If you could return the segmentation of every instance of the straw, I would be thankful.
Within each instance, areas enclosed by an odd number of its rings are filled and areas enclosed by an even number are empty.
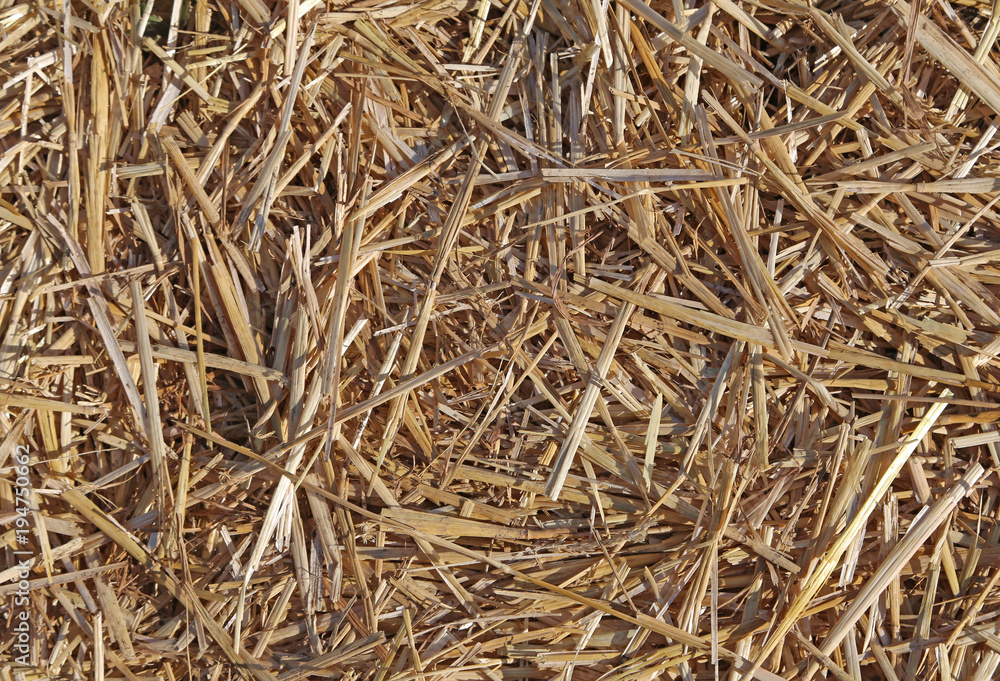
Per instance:
[[[1000,407],[1000,72],[995,57],[1000,4],[757,0],[481,0],[94,2],[43,0],[0,6],[0,679],[495,681],[583,681],[861,679],[987,681],[998,668]]]

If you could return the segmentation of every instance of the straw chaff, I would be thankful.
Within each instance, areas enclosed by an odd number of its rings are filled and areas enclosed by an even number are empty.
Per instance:
[[[491,680],[803,679],[988,680],[1000,670],[1000,493],[1000,153],[999,5],[970,2],[481,0],[100,2],[0,0],[0,595],[0,679]]]

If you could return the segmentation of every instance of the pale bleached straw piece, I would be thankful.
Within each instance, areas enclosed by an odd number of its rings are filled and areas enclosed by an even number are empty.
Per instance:
[[[162,345],[150,344],[150,354],[154,359],[197,365],[201,363],[206,367],[214,368],[263,379],[281,384],[288,382],[285,374],[265,366],[261,366],[213,353],[204,353],[200,359],[198,353]],[[131,341],[121,340],[120,345],[124,352],[137,352],[137,345]]]
[[[274,198],[285,150],[293,134],[290,125],[294,106],[297,99],[315,34],[317,25],[313,25],[299,48],[299,52],[291,78],[291,83],[285,94],[285,100],[277,130],[278,137],[266,162],[265,168],[258,177],[251,194],[252,199],[247,202],[237,219],[235,226],[240,229],[244,223],[248,223],[251,212],[256,206],[257,199],[261,201],[252,229],[247,230],[251,251],[258,251]],[[297,13],[293,18],[298,19]]]
[[[927,539],[948,517],[958,503],[973,490],[986,471],[978,464],[974,464],[954,486],[931,506],[924,508],[911,528],[884,560],[875,575],[870,578],[829,632],[820,650],[825,654],[830,654],[840,643],[848,631],[884,591],[890,581],[898,576],[903,564],[909,561]],[[810,679],[816,673],[816,665],[812,663],[803,678]]]
[[[643,478],[648,489],[652,484],[652,475],[655,464],[655,455],[658,442],[658,438],[663,406],[663,397],[662,393],[657,393],[650,411],[650,419],[648,429],[646,435],[646,442],[643,471]]]
[[[137,280],[131,280],[130,285],[132,307],[143,386],[145,415],[147,420],[146,429],[149,442],[157,511],[160,515],[161,527],[166,528],[165,520],[168,509],[168,500],[172,501],[173,495],[167,467],[167,451],[163,436],[157,380],[157,372],[154,366],[144,299],[141,286]]]
[[[98,330],[105,344],[105,348],[111,358],[127,398],[132,408],[134,416],[144,430],[146,423],[145,409],[136,384],[126,365],[126,361],[116,338],[109,316],[108,304],[103,292],[94,283],[88,283],[87,288],[90,295],[88,302]],[[75,266],[80,274],[86,278],[91,276],[88,262],[79,245],[54,218],[49,217],[49,221],[62,238]]]
[[[1000,82],[997,77],[996,69],[989,70],[972,57],[938,26],[920,14],[916,20],[916,32],[917,40],[930,56],[939,61],[972,93],[977,96],[996,113],[1000,114]],[[909,3],[903,2],[893,6],[893,11],[901,21],[908,21],[913,10]]]
[[[327,335],[327,343],[328,351],[323,373],[322,391],[327,395],[330,401],[327,425],[329,432],[324,439],[323,456],[329,459],[331,443],[339,438],[339,428],[336,420],[340,398],[340,382],[343,355],[345,350],[345,327],[348,299],[351,289],[352,271],[359,252],[364,222],[363,218],[348,220],[341,234],[340,255],[338,263],[336,283],[333,293],[333,308],[330,314]],[[366,203],[369,195],[370,187],[367,182],[362,189],[361,198],[362,203]]]
[[[587,380],[587,386],[581,398],[552,468],[545,490],[546,495],[554,500],[558,499],[588,425],[596,403],[601,396],[602,384],[613,361],[623,334],[631,316],[636,308],[634,304],[627,302],[621,306],[609,331],[594,368]]]
[[[171,137],[162,137],[160,142],[176,169],[192,191],[196,200],[211,224],[221,229],[220,215],[184,157],[176,142]]]
[[[716,69],[735,82],[753,89],[758,87],[763,83],[760,79],[699,42],[683,32],[641,0],[623,0],[624,6],[665,33],[673,40],[704,61],[704,63]]]
[[[836,568],[840,558],[863,529],[876,505],[888,490],[906,462],[916,449],[920,441],[934,426],[946,406],[940,401],[929,408],[913,433],[902,445],[867,497],[859,500],[859,507],[846,527],[823,554],[817,566],[806,578],[795,600],[789,605],[774,631],[770,632],[767,640],[757,655],[753,668],[758,668],[788,633],[802,615],[806,608]],[[869,448],[863,447],[860,455],[855,458],[860,462]],[[946,389],[940,396],[947,398],[952,394]],[[859,473],[863,468],[863,464],[859,463],[857,469]],[[983,473],[980,467],[976,479]],[[964,494],[967,487],[961,486]],[[823,654],[829,654],[830,650],[826,650]]]
[[[984,63],[989,52],[1000,34],[1000,13],[997,1],[993,2],[990,20],[974,52],[973,59],[980,64]],[[954,94],[946,115],[949,120],[954,120],[960,111],[964,112],[969,100],[969,88],[963,87]],[[911,20],[914,18],[911,11]]]
[[[692,478],[691,465],[694,461],[705,439],[709,435],[710,425],[715,418],[721,402],[722,396],[729,387],[734,366],[742,355],[745,345],[745,341],[738,341],[731,346],[721,367],[711,390],[699,414],[689,441],[682,463],[682,471]],[[710,453],[706,465],[710,475],[714,475]]]

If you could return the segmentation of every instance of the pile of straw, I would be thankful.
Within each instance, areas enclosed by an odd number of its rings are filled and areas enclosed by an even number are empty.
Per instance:
[[[445,681],[707,679],[991,680],[1000,666],[1000,496],[995,472],[1000,463],[1000,172],[1000,72],[993,51],[1000,11],[982,2],[718,0],[544,0],[228,1],[0,0],[0,535],[3,539],[0,678]]]

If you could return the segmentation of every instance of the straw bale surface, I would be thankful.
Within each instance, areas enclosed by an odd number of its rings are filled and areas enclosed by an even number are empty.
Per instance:
[[[994,50],[1000,10],[981,1],[675,0],[415,0],[0,1],[0,616],[0,678],[438,681],[708,679],[992,679],[999,673],[1000,398],[1000,76]]]

